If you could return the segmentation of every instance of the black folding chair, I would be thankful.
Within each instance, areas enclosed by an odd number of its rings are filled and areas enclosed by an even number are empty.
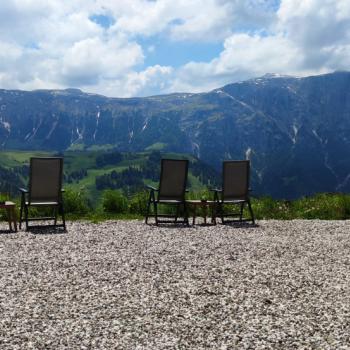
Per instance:
[[[46,220],[54,220],[54,225],[44,225],[47,226],[62,227],[66,230],[62,193],[63,158],[57,157],[34,157],[30,159],[30,169],[28,190],[26,189],[20,188],[21,194],[21,202],[19,228],[24,220],[26,224],[26,230],[29,230],[29,221]],[[37,217],[29,218],[29,206],[38,207],[51,207],[53,210],[53,216],[45,217]],[[61,214],[62,224],[58,225],[57,220],[58,214]],[[39,226],[30,226],[34,228]]]
[[[243,160],[239,161],[223,161],[223,180],[222,189],[214,189],[214,199],[217,203],[216,207],[223,224],[225,221],[225,217],[231,217],[232,219],[225,222],[240,221],[238,222],[251,221],[255,224],[254,214],[252,209],[249,195],[250,161],[248,160]],[[225,213],[224,206],[229,205],[238,206],[238,212],[236,211]],[[247,204],[251,219],[244,219],[243,216],[244,205]]]
[[[189,224],[188,219],[188,213],[185,200],[185,196],[189,162],[186,160],[162,159],[161,162],[161,171],[160,175],[159,190],[151,186],[147,186],[150,190],[150,194],[148,202],[145,220],[146,224],[148,223],[148,217],[154,217],[156,225],[159,223],[183,223],[187,225]],[[167,205],[171,205],[176,207],[176,214],[158,214],[158,204]],[[177,220],[181,215],[181,206],[183,210],[183,220]],[[160,217],[164,217],[169,219],[173,218],[175,220],[161,220]],[[151,205],[153,205],[153,214],[150,213],[151,209]]]

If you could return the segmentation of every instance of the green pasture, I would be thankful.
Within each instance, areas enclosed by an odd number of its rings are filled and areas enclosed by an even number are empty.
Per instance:
[[[144,216],[145,204],[148,196],[147,192],[135,193],[128,194],[128,198],[119,190],[110,190],[100,191],[96,189],[95,180],[97,176],[108,174],[114,171],[119,173],[130,167],[139,168],[147,161],[150,152],[142,152],[135,154],[124,154],[124,159],[116,164],[111,164],[100,167],[96,166],[96,157],[106,151],[92,150],[88,151],[68,151],[64,153],[64,169],[66,174],[83,169],[87,170],[87,175],[78,180],[64,184],[66,191],[65,198],[68,209],[68,215],[72,218],[89,218],[93,220],[101,220],[116,217],[131,218]],[[337,220],[350,219],[350,195],[341,193],[321,193],[313,196],[300,198],[292,201],[276,200],[269,197],[252,198],[252,206],[257,219],[276,219],[281,220],[304,219],[312,219]],[[29,158],[33,156],[51,156],[55,153],[33,151],[1,151],[0,166],[7,169],[19,167],[29,163]],[[186,198],[193,199],[205,198],[211,199],[212,195],[199,179],[190,172],[189,177],[189,192]],[[111,205],[112,208],[124,208],[120,210],[107,210],[103,205],[107,191],[109,195],[109,203],[113,204],[113,200],[123,201],[123,205]],[[172,158],[183,158],[184,155],[169,153],[161,156]],[[143,183],[158,186],[157,182],[150,179],[144,178]],[[12,199],[19,203],[19,198],[14,194]],[[113,191],[119,194],[113,196]],[[29,179],[24,178],[24,183]],[[192,161],[192,157],[187,157]],[[23,178],[22,173],[19,178]]]

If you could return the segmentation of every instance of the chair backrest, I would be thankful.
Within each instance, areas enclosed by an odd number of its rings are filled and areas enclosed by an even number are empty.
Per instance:
[[[158,199],[180,200],[184,200],[185,196],[186,187],[188,171],[188,160],[161,159],[161,170]]]
[[[250,160],[242,160],[238,161],[223,161],[223,174],[222,199],[243,199],[247,198],[249,189],[250,164]]]
[[[34,157],[30,159],[30,167],[29,190],[29,203],[34,201],[47,202],[55,201],[59,202],[61,199],[61,192],[63,168],[63,158],[59,157]]]

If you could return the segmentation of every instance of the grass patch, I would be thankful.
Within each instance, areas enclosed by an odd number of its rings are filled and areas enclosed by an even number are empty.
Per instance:
[[[158,142],[156,143],[155,143],[151,145],[146,148],[146,151],[160,151],[166,148],[167,144],[165,143]]]
[[[252,204],[255,215],[257,219],[277,219],[281,220],[304,219],[338,220],[350,219],[350,195],[337,193],[321,193],[313,196],[301,198],[293,201],[277,200],[267,197],[252,200]]]
[[[276,200],[269,197],[257,198],[252,198],[252,205],[255,216],[258,220],[264,219],[267,220],[271,219],[282,220],[305,219],[338,220],[350,219],[350,195],[346,194],[318,194],[311,197],[305,197],[294,201]],[[120,192],[111,190],[104,192],[104,196],[101,201],[97,206],[93,206],[86,196],[84,192],[68,189],[65,194],[65,206],[66,216],[68,220],[88,220],[92,222],[101,222],[107,220],[126,220],[143,219],[145,214],[149,193],[145,191],[135,194],[129,198],[124,197]],[[212,194],[207,190],[199,191],[187,193],[187,199],[212,199]],[[5,220],[6,216],[5,210],[0,213],[0,219]],[[20,204],[18,197],[15,201],[17,205],[18,215]],[[171,212],[174,210],[168,206],[163,209]],[[250,217],[246,208],[244,216]]]
[[[30,157],[48,157],[53,155],[53,153],[45,152],[41,151],[35,152],[37,151],[1,151],[1,155],[0,164],[1,165],[7,168],[21,165],[25,164],[29,164],[29,161]]]

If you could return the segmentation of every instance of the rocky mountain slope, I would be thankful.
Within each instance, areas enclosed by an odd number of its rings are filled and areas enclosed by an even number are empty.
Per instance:
[[[203,161],[220,168],[221,160],[251,158],[253,168],[252,177],[253,187],[256,194],[267,194],[277,197],[291,198],[318,192],[350,191],[350,72],[338,72],[330,74],[305,78],[279,77],[271,75],[225,86],[207,93],[195,94],[175,94],[142,98],[119,99],[84,93],[74,89],[61,90],[19,91],[0,90],[0,144],[3,149],[27,149],[64,150],[76,147],[104,146],[113,145],[121,151],[139,151],[159,145],[168,151],[193,153]]]

